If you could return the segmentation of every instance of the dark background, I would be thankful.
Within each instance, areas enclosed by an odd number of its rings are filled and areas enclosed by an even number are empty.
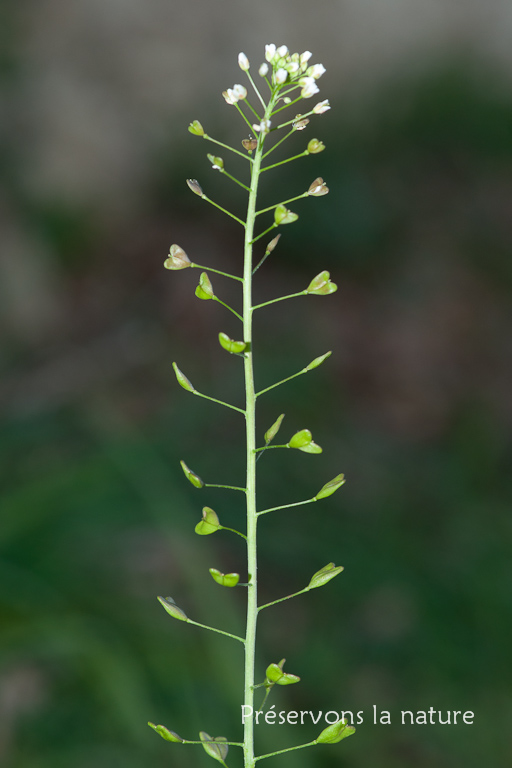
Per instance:
[[[221,306],[194,298],[198,272],[167,273],[162,266],[171,242],[179,243],[197,263],[241,272],[240,228],[189,193],[184,179],[196,177],[212,197],[233,210],[244,210],[236,188],[212,172],[204,154],[214,150],[185,129],[197,117],[213,136],[238,144],[248,131],[220,92],[243,79],[235,58],[244,49],[256,71],[268,41],[308,50],[327,67],[319,98],[329,98],[333,108],[290,141],[280,157],[297,152],[314,136],[326,141],[327,151],[277,170],[262,188],[265,204],[299,193],[322,174],[331,194],[291,205],[300,215],[256,278],[257,301],[303,289],[317,272],[327,268],[340,288],[334,296],[299,299],[261,311],[256,324],[257,383],[261,387],[292,373],[329,348],[334,354],[321,368],[261,398],[259,437],[284,410],[284,436],[307,425],[324,449],[322,457],[275,450],[260,463],[260,505],[270,506],[309,497],[341,470],[348,484],[322,504],[276,513],[260,520],[261,598],[267,601],[304,587],[313,572],[332,559],[346,571],[328,586],[261,614],[258,669],[286,655],[288,670],[302,676],[302,684],[272,693],[276,709],[364,710],[365,722],[349,741],[272,759],[268,766],[367,768],[503,768],[511,763],[510,573],[512,108],[509,4],[382,2],[220,2],[36,0],[2,5],[0,190],[1,396],[0,631],[0,763],[7,768],[133,768],[213,764],[200,748],[166,744],[145,725],[150,718],[192,739],[200,729],[240,739],[241,649],[234,642],[170,620],[154,597],[170,594],[195,620],[243,632],[244,592],[219,588],[208,576],[208,567],[244,572],[244,547],[228,533],[201,539],[192,532],[203,505],[213,505],[226,525],[241,525],[240,497],[230,491],[194,490],[178,466],[182,457],[208,482],[243,484],[242,427],[238,415],[186,394],[175,382],[170,362],[176,360],[200,391],[242,404],[241,362],[219,349],[218,330],[237,338],[237,322]],[[474,726],[400,726],[400,710],[425,710],[473,710]],[[259,727],[259,753],[314,739],[319,727]],[[219,295],[236,304],[234,288],[219,276],[212,281]],[[391,711],[392,725],[372,725],[372,705]],[[229,768],[242,764],[237,750],[231,749]]]

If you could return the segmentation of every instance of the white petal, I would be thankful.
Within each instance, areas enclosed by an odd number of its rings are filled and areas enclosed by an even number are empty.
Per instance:
[[[325,112],[331,108],[329,104],[329,100],[325,100],[316,104],[314,108],[313,107],[313,112],[317,114],[321,114]]]
[[[280,84],[285,83],[287,78],[288,74],[286,70],[282,68],[281,68],[276,71],[275,78],[276,82]]]
[[[287,46],[283,45],[278,48],[277,49],[277,53],[281,58],[285,57],[288,53],[288,49]]]
[[[322,76],[325,72],[326,71],[325,67],[321,64],[317,64],[310,68],[310,69],[308,74],[315,79],[317,79]]]
[[[266,76],[268,72],[269,68],[268,69],[268,64],[264,63],[260,66],[259,71],[259,75],[262,77]]]
[[[250,66],[249,61],[245,53],[241,52],[240,52],[238,56],[238,63],[240,67],[243,71],[247,71],[248,70]]]
[[[300,63],[301,65],[307,63],[311,57],[312,56],[312,52],[308,51],[306,51],[300,55]]]
[[[273,59],[276,53],[276,48],[275,44],[267,44],[269,45],[265,45],[265,57],[268,62],[272,62]]]

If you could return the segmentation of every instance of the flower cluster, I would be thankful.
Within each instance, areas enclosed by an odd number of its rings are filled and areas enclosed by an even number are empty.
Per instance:
[[[290,54],[286,45],[277,47],[273,43],[265,46],[265,59],[272,67],[273,84],[283,85],[287,83],[300,85],[302,98],[308,98],[320,92],[316,82],[326,71],[322,64],[315,64],[309,67],[309,61],[312,55],[311,51],[306,51],[301,54],[297,53]],[[268,71],[263,64],[260,73],[262,68],[266,75]]]
[[[245,87],[239,84],[235,84],[233,88],[229,88],[221,93],[228,104],[233,105],[239,101],[246,99],[247,95],[247,91]]]

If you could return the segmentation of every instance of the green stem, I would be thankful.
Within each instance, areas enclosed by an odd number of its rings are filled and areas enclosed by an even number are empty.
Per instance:
[[[240,181],[235,177],[228,173],[225,169],[221,169],[221,173],[243,188],[247,191],[249,191],[249,187],[242,182]]]
[[[264,209],[262,209],[256,212],[256,216],[261,214],[275,209],[280,205],[284,205],[290,203],[308,196],[310,193],[306,192],[294,197],[272,205]]]
[[[211,401],[238,412],[245,414],[244,410],[225,402],[201,393],[194,389],[192,392],[195,395],[200,397]]]
[[[310,591],[309,586],[297,592],[273,601],[259,607],[258,612],[266,608],[284,601],[291,599],[304,593]]]
[[[243,226],[245,226],[244,222],[236,216],[218,204],[213,201],[204,194],[203,193],[202,199],[208,202],[220,210],[227,215],[235,220]]]
[[[234,486],[219,484],[215,484],[205,483],[204,486],[205,487],[219,488],[226,489],[241,491],[245,493],[247,489],[245,488]]]
[[[256,204],[265,135],[262,131],[259,136],[252,167],[250,189],[245,227],[244,259],[243,308],[244,340],[248,343],[249,352],[244,357],[245,388],[246,396],[246,465],[247,477],[246,481],[247,495],[247,557],[248,583],[252,588],[248,589],[247,614],[245,644],[244,687],[244,705],[254,708],[255,659],[258,605],[257,598],[257,517],[256,494],[256,398],[254,380],[252,328],[252,273],[253,265],[252,252],[254,228],[256,215]],[[254,768],[256,760],[254,753],[254,725],[253,718],[246,718],[244,722],[244,768]],[[269,119],[277,96],[273,92],[265,111],[263,119]]]
[[[254,130],[251,123],[248,119],[239,105],[236,101],[234,106],[235,106],[240,114],[244,120],[248,125],[251,131],[253,131]]]
[[[263,394],[295,378],[308,372],[307,368],[302,370],[282,380],[281,380],[258,392],[257,391],[256,398]]]
[[[247,536],[239,531],[235,529],[234,529],[224,526],[220,525],[222,526],[219,526],[219,530],[226,530],[234,533],[247,540]]]
[[[273,229],[277,227],[278,225],[274,222],[270,227],[261,233],[256,237],[252,239],[251,245],[261,238]]]
[[[243,282],[243,278],[235,275],[231,275],[230,273],[226,273],[217,269],[200,265],[196,263],[191,263],[191,268],[197,268],[213,272],[232,279],[238,281]]]
[[[304,505],[318,500],[314,496],[313,498],[293,503],[291,503],[275,507],[266,509],[258,512],[258,516],[272,512],[293,507],[298,506]]]
[[[236,635],[230,633],[216,628],[211,627],[187,618],[187,623],[224,635],[232,638],[241,642],[245,644],[245,639]]]
[[[317,744],[316,740],[308,743],[306,743],[298,746],[285,749],[263,755],[255,758],[255,761],[263,760],[264,759],[282,754],[307,747],[316,745]]]
[[[209,136],[205,134],[203,138],[224,148],[229,150],[234,153],[246,159],[252,164],[253,162],[253,158],[236,149]]]
[[[213,296],[212,299],[216,301],[222,305],[234,314],[239,320],[243,322],[243,320],[242,316],[226,303],[221,300],[216,296]]]
[[[277,302],[288,299],[308,294],[306,290],[303,291],[296,293],[280,297],[258,305],[253,306],[253,310],[255,310],[264,307]]]
[[[263,160],[264,159],[271,153],[290,136],[295,132],[295,129],[292,129],[266,152],[263,156]],[[263,172],[266,169],[264,168],[260,170]]]
[[[308,150],[305,150],[305,151],[297,155],[276,163],[268,166],[262,169],[262,172],[275,168],[281,165],[285,164],[294,160],[308,155],[309,154]]]

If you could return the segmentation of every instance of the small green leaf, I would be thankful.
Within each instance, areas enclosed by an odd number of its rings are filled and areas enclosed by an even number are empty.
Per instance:
[[[310,443],[299,448],[301,451],[312,454],[318,454],[322,453],[322,448],[312,440]]]
[[[326,498],[331,495],[341,487],[345,482],[344,474],[339,474],[334,478],[323,486],[317,494],[316,493],[315,499],[318,500]]]
[[[212,534],[221,528],[218,517],[214,510],[208,507],[204,507],[202,511],[202,520],[195,526],[195,532],[200,535],[207,535]]]
[[[179,735],[162,725],[156,725],[152,722],[148,722],[149,726],[164,739],[171,742],[182,743],[184,740]]]
[[[164,608],[169,615],[176,619],[183,621],[188,621],[188,618],[184,612],[174,602],[173,598],[169,597],[164,598],[158,595],[158,600]]]
[[[332,579],[344,570],[344,566],[337,566],[332,562],[325,566],[313,575],[308,586],[309,589],[321,587],[326,584]]]
[[[199,735],[205,751],[211,757],[219,762],[224,763],[228,753],[227,739],[224,737],[217,737],[213,738],[203,731],[201,731]]]
[[[203,480],[188,467],[182,459],[180,464],[184,473],[186,477],[194,487],[198,488],[202,488],[205,484]]]
[[[316,740],[317,743],[333,744],[338,743],[343,739],[353,734],[356,729],[352,726],[348,726],[345,720],[341,720],[329,726],[323,730]]]
[[[333,293],[337,290],[337,285],[330,280],[330,273],[325,270],[314,277],[306,290],[306,293],[318,295],[327,295]]]
[[[264,437],[266,445],[270,444],[270,443],[274,438],[277,434],[281,426],[283,420],[285,416],[284,412],[278,418],[266,432],[265,431]]]
[[[214,298],[214,294],[212,285],[207,273],[202,271],[199,281],[199,285],[196,287],[195,294],[197,297],[203,300],[209,300]]]
[[[220,331],[219,336],[219,342],[222,347],[227,351],[232,354],[239,354],[245,351],[247,346],[246,342],[240,341],[234,341],[226,334]]]
[[[235,573],[223,574],[218,570],[210,567],[209,571],[212,577],[219,585],[227,587],[235,587],[238,583],[240,578],[239,574]]]
[[[312,442],[312,435],[309,429],[302,429],[293,435],[288,444],[289,448],[303,449]]]
[[[281,205],[276,206],[274,215],[275,219],[275,223],[278,225],[292,223],[298,219],[298,215],[287,209],[284,205],[280,204]]]
[[[171,270],[180,270],[191,266],[191,262],[186,253],[181,247],[176,244],[172,244],[170,250],[169,255],[164,263],[164,267]]]
[[[193,393],[196,391],[188,378],[184,375],[175,362],[172,363],[178,383],[186,390]]]
[[[282,666],[283,666],[285,660],[283,659],[279,665],[274,663],[269,665],[266,670],[266,677],[269,682],[279,685],[287,685],[296,683],[300,681],[300,677],[292,674],[283,672]]]
[[[327,358],[331,356],[332,352],[330,351],[314,359],[306,368],[307,371],[310,371],[322,364]]]

